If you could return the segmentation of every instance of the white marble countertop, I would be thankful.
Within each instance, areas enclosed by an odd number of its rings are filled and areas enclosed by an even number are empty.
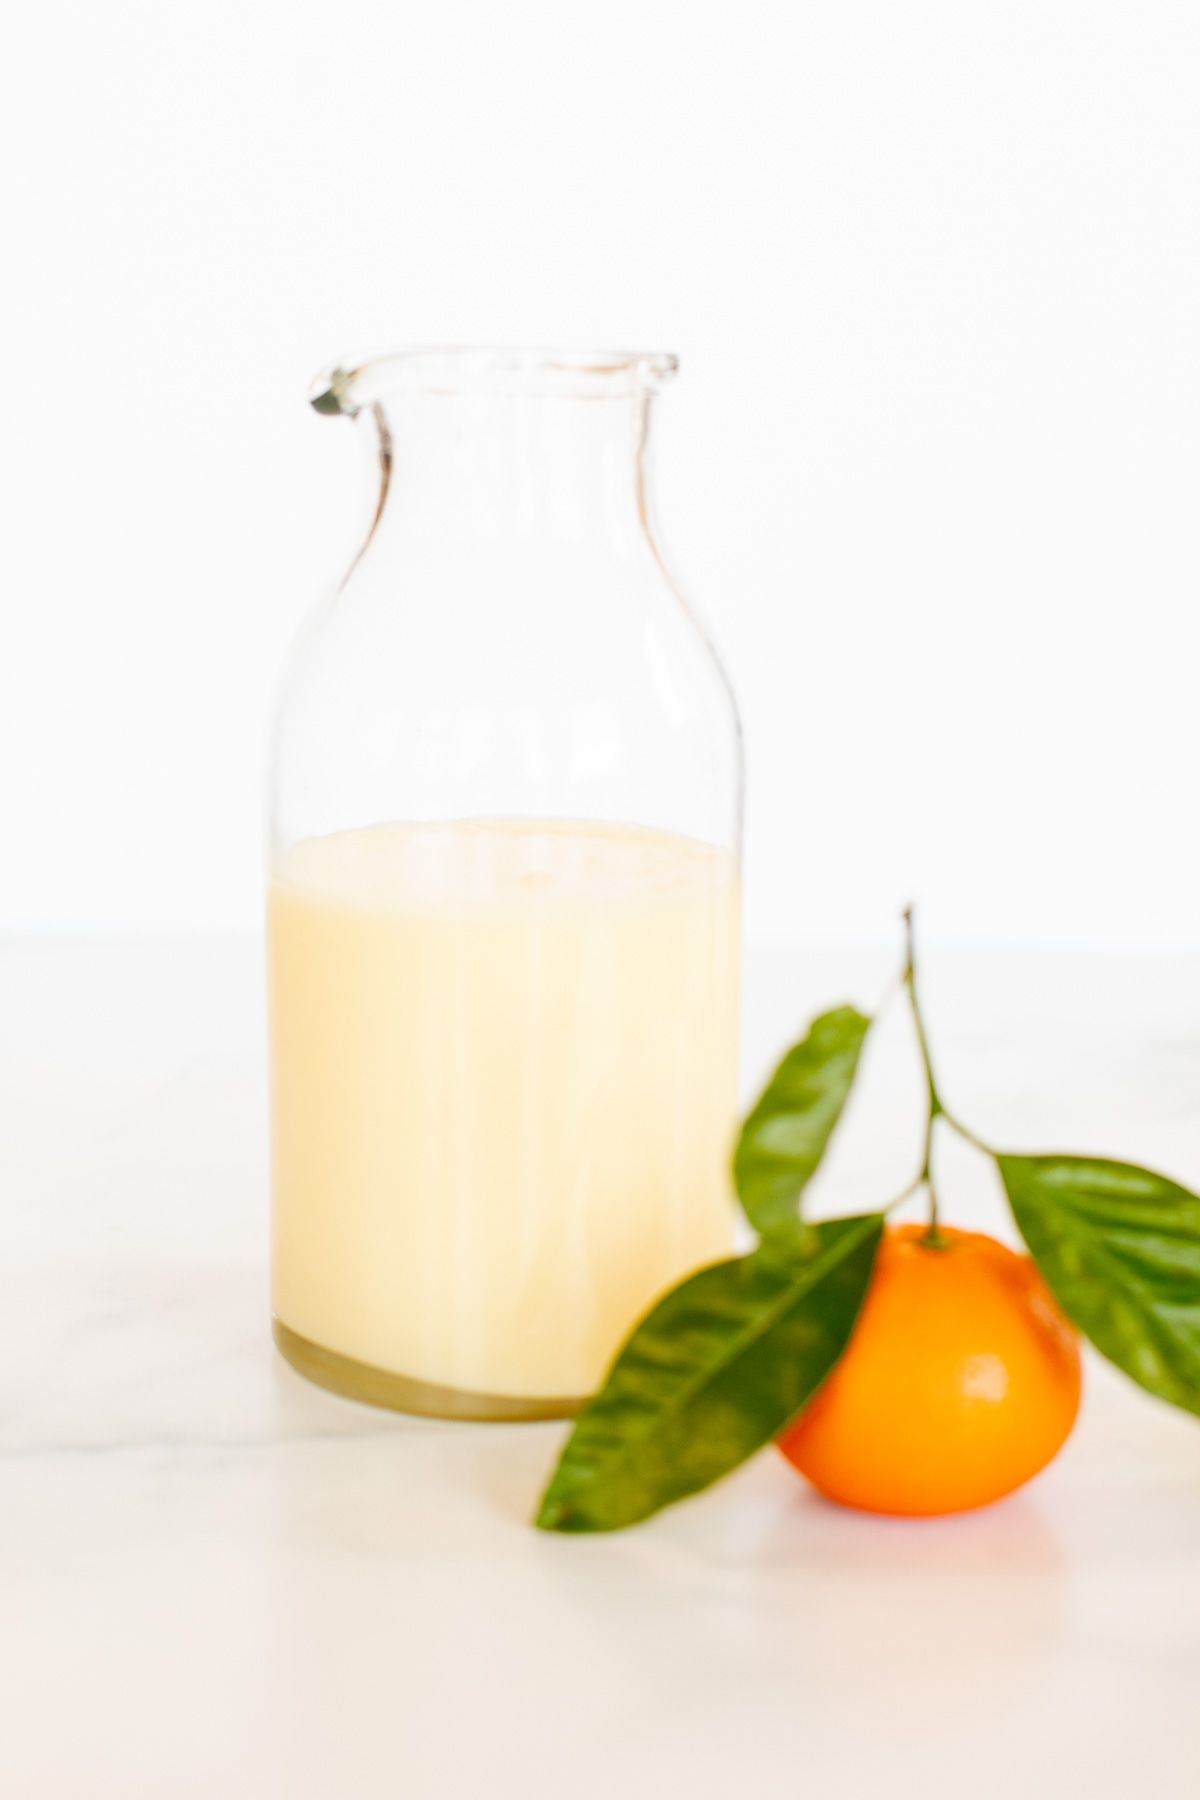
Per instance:
[[[630,1533],[588,1541],[535,1534],[526,1522],[564,1428],[450,1425],[373,1413],[306,1386],[272,1351],[267,1326],[265,1136],[258,954],[248,942],[10,939],[0,950],[0,1345],[0,1790],[16,1799],[301,1800],[648,1797],[728,1800],[1173,1794],[1190,1793],[1200,1744],[1200,1429],[1092,1365],[1083,1420],[1058,1463],[1020,1496],[979,1515],[938,1523],[873,1521],[824,1506],[769,1453],[714,1491]],[[1145,1160],[1200,1186],[1200,957],[946,951],[928,958],[928,1002],[946,1095],[980,1129],[1013,1147],[1091,1149]],[[845,997],[871,1004],[890,967],[887,952],[762,951],[750,960],[748,1086],[814,1009]],[[850,1127],[821,1183],[839,1207],[875,1202],[899,1186],[917,1138],[900,1022],[882,1031]],[[1003,1220],[984,1165],[951,1145],[942,1176],[950,1214],[975,1225]]]

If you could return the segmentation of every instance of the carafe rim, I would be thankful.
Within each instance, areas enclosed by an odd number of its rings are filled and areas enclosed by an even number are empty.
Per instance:
[[[408,348],[374,355],[345,358],[320,374],[310,388],[309,401],[319,413],[350,416],[391,394],[453,398],[474,397],[553,398],[575,400],[624,400],[657,392],[678,372],[678,359],[673,353],[654,351],[617,351],[452,345]]]

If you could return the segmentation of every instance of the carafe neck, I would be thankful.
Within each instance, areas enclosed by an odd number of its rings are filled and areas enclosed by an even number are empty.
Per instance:
[[[383,489],[377,532],[402,531],[424,537],[511,545],[531,540],[623,547],[644,525],[650,397],[645,393],[598,399],[535,395],[407,393],[392,403],[385,396],[358,415],[370,435]]]

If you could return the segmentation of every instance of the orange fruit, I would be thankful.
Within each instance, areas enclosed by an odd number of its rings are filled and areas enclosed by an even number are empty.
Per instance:
[[[884,1514],[936,1515],[976,1508],[1010,1494],[1046,1466],[1065,1442],[1078,1415],[1082,1366],[1076,1334],[1059,1309],[1031,1259],[982,1234],[941,1227],[938,1246],[929,1245],[925,1226],[888,1228],[880,1247],[869,1291],[847,1350],[816,1397],[778,1442],[785,1456],[823,1495],[846,1506]]]

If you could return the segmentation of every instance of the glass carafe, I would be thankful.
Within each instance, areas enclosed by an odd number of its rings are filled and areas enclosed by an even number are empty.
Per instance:
[[[288,670],[274,738],[268,919],[272,1070],[274,1331],[283,1354],[305,1375],[357,1399],[461,1418],[564,1416],[594,1390],[627,1331],[665,1286],[730,1249],[734,1216],[727,1169],[737,1110],[741,744],[732,694],[714,651],[671,579],[655,534],[648,487],[653,399],[677,367],[671,356],[454,351],[401,353],[332,372],[313,391],[317,411],[355,419],[368,447],[378,492],[370,531],[345,580],[303,629]]]

